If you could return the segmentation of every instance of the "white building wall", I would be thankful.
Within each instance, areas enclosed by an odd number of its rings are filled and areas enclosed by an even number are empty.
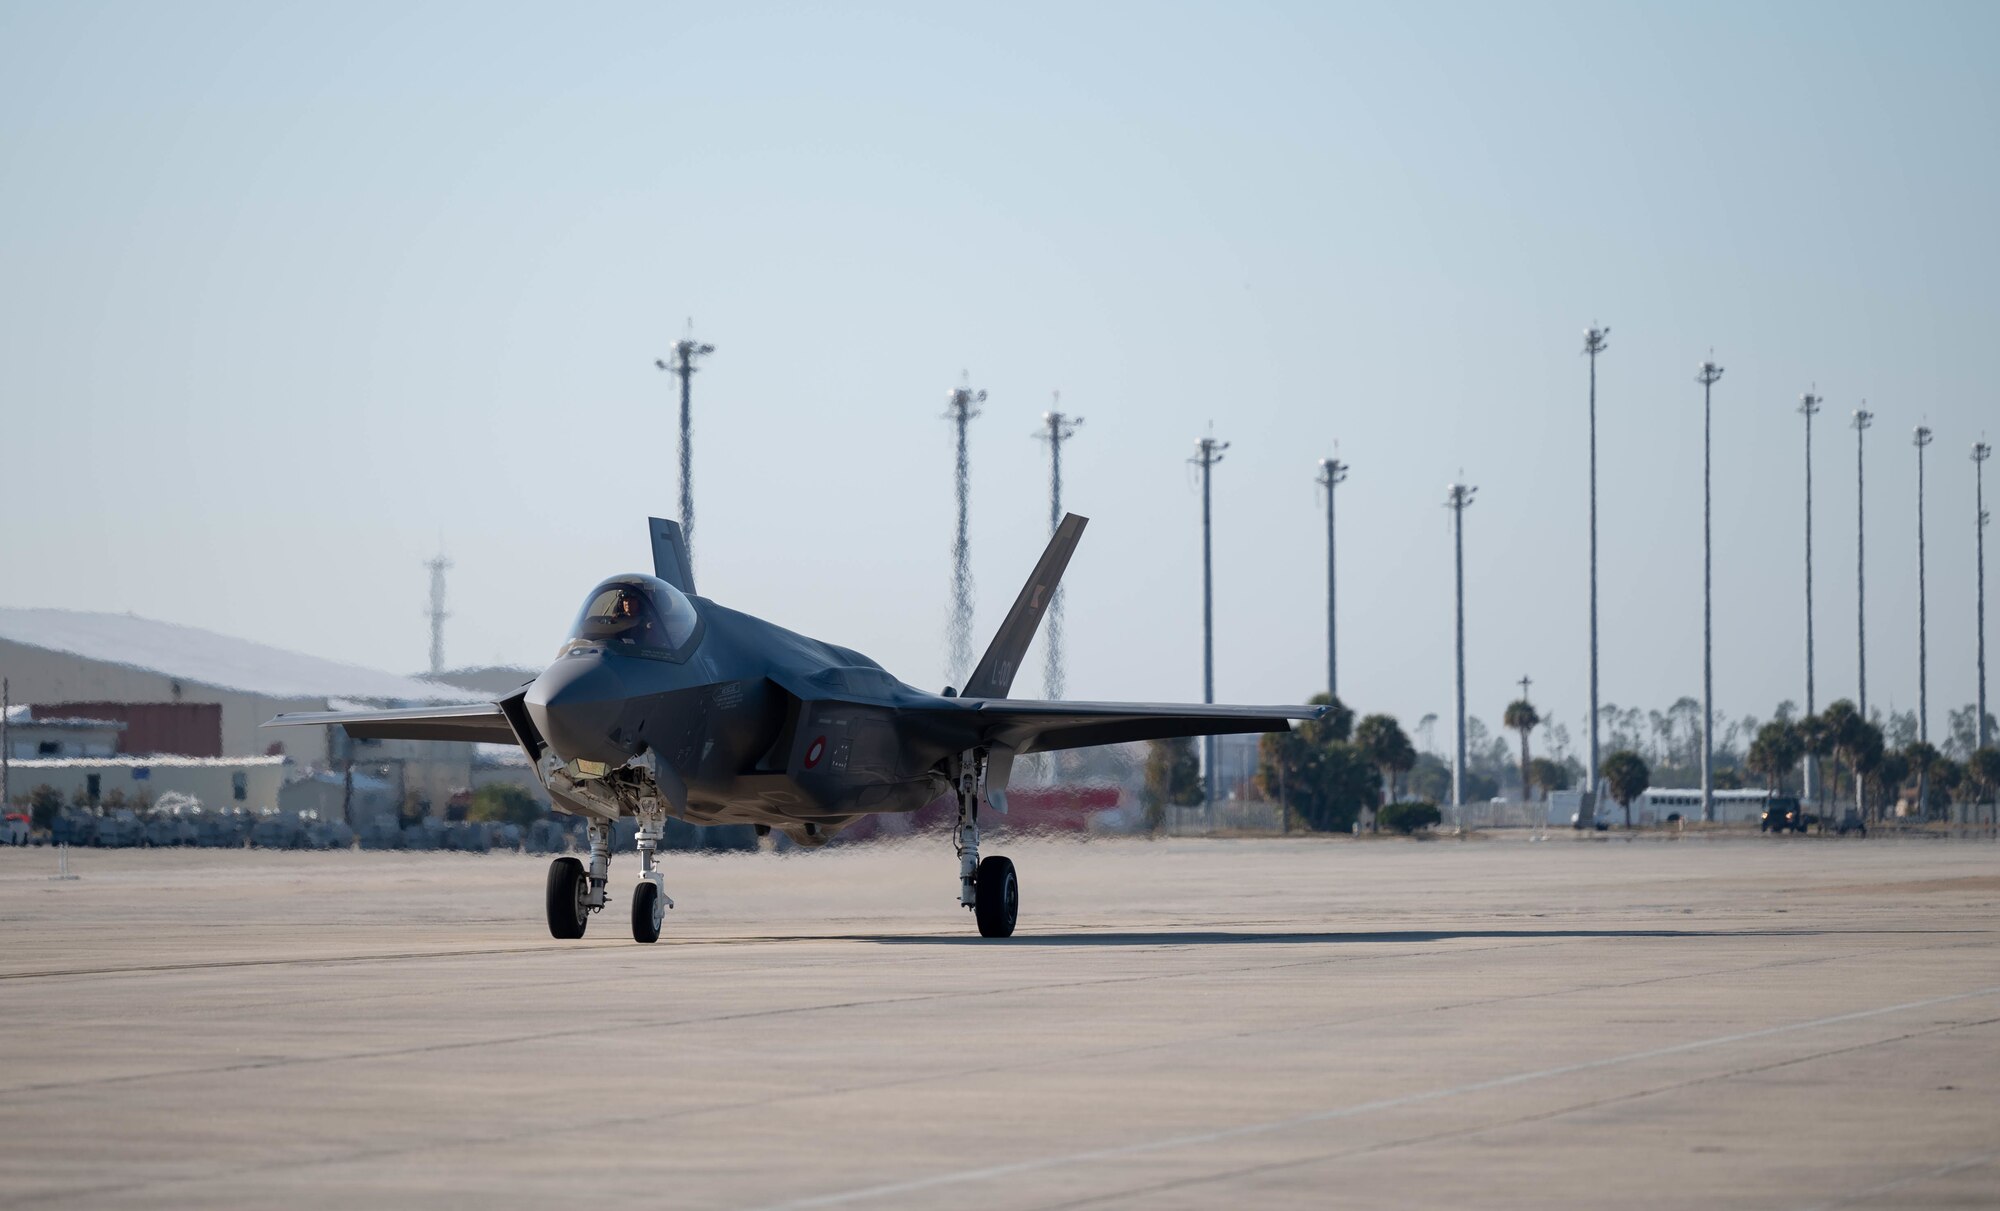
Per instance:
[[[260,724],[278,713],[327,710],[326,699],[275,699],[168,677],[160,674],[77,655],[28,646],[0,639],[0,676],[7,677],[13,703],[82,701],[215,703],[221,706],[222,749],[225,755],[262,755],[273,742],[282,742],[285,754],[306,763],[324,763],[328,749],[326,728],[260,729]]]
[[[122,728],[115,725],[96,727],[57,726],[46,722],[24,722],[15,721],[5,731],[8,756],[16,761],[41,757],[109,757],[116,755]],[[55,752],[44,753],[41,748],[45,743],[58,746]]]
[[[196,758],[36,760],[12,762],[10,773],[10,795],[16,798],[46,784],[62,792],[65,802],[73,802],[77,792],[87,789],[89,775],[98,774],[100,799],[115,790],[122,792],[128,803],[142,793],[151,801],[171,790],[194,796],[206,807],[221,808],[239,806],[252,810],[278,806],[280,789],[288,769],[285,759],[257,757],[239,761]],[[246,792],[242,800],[234,798],[234,777],[243,774]]]
[[[118,664],[0,639],[0,676],[7,677],[13,703],[82,701],[211,703],[221,706],[221,749],[227,758],[261,757],[273,743],[280,743],[295,767],[337,768],[347,743],[329,727],[263,729],[260,725],[279,713],[327,711],[327,698],[278,698],[212,686]],[[357,741],[353,749],[356,768],[378,771],[405,792],[421,795],[429,801],[434,813],[442,814],[452,793],[473,786],[472,761],[474,746],[467,742]],[[15,792],[33,785],[18,765],[13,780]],[[276,805],[276,786],[254,807]],[[106,778],[105,790],[115,784]]]

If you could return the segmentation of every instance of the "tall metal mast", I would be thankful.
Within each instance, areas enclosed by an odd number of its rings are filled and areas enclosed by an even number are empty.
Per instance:
[[[1723,375],[1723,368],[1711,361],[1704,361],[1700,366],[1696,380],[1704,386],[1704,503],[1703,526],[1704,550],[1704,619],[1702,781],[1702,819],[1711,824],[1715,819],[1713,791],[1712,614],[1712,513],[1711,500],[1712,460],[1711,453],[1712,419],[1711,398],[1713,385]]]
[[[1592,826],[1600,774],[1599,691],[1599,623],[1597,577],[1598,551],[1597,522],[1596,357],[1607,348],[1609,327],[1593,327],[1586,332],[1583,352],[1590,358],[1589,432],[1589,733],[1586,784],[1579,808],[1579,824],[1586,829]]]
[[[1221,461],[1229,443],[1216,440],[1212,435],[1198,440],[1196,456],[1189,461],[1200,468],[1202,496],[1203,607],[1203,703],[1214,703],[1213,648],[1212,539],[1211,481],[1213,467]],[[1204,783],[1206,801],[1212,820],[1217,786],[1217,746],[1215,736],[1204,737]]]
[[[692,335],[692,318],[687,321],[687,336],[675,343],[670,359],[655,361],[657,369],[672,373],[679,378],[680,394],[679,420],[680,521],[691,559],[694,515],[691,480],[691,375],[696,372],[695,360],[713,353],[715,348],[712,344],[697,342]]]
[[[1809,716],[1815,712],[1815,659],[1814,648],[1812,464],[1811,450],[1813,417],[1821,410],[1823,400],[1810,390],[1801,396],[1798,411],[1805,419],[1805,714]],[[1815,754],[1808,750],[1803,757],[1803,778],[1805,798],[1808,803],[1817,802],[1817,763]]]
[[[1084,418],[1069,416],[1059,410],[1060,391],[1053,393],[1054,408],[1043,416],[1044,427],[1034,435],[1049,444],[1050,453],[1050,531],[1052,536],[1062,519],[1062,446],[1082,425]],[[1045,618],[1047,633],[1044,698],[1058,701],[1065,693],[1063,658],[1062,610],[1063,595],[1060,583],[1048,603]]]
[[[428,611],[430,622],[430,672],[434,675],[442,673],[445,669],[444,660],[443,632],[445,619],[449,616],[445,608],[446,571],[452,566],[441,551],[438,555],[425,563],[430,573],[430,597]]]
[[[1458,483],[1449,484],[1445,506],[1452,511],[1455,567],[1455,741],[1452,774],[1452,797],[1457,826],[1462,832],[1464,824],[1464,781],[1467,764],[1464,615],[1463,538],[1463,513],[1470,505],[1478,488]]]
[[[1857,692],[1859,714],[1864,723],[1868,721],[1866,669],[1865,594],[1865,487],[1863,453],[1866,431],[1872,423],[1873,414],[1863,407],[1853,412],[1852,426],[1857,434]],[[1866,817],[1864,780],[1856,777],[1854,789],[1856,813]]]
[[[1977,643],[1977,692],[1976,747],[1986,748],[1991,740],[1987,723],[1986,674],[1984,607],[1984,583],[1983,537],[1989,518],[1983,506],[1983,464],[1991,455],[1991,447],[1982,441],[1974,444],[1971,457],[1975,464],[1976,507]]]
[[[1857,433],[1857,669],[1858,676],[1857,693],[1858,708],[1864,723],[1868,718],[1866,672],[1865,613],[1865,483],[1863,453],[1866,431],[1872,424],[1873,414],[1864,408],[1854,410],[1851,424]]]
[[[1320,460],[1317,482],[1325,490],[1326,502],[1327,587],[1327,689],[1330,699],[1337,699],[1336,568],[1335,488],[1347,478],[1349,466],[1337,458]]]
[[[947,682],[957,685],[972,672],[971,635],[973,616],[973,582],[969,559],[969,459],[967,430],[968,422],[979,415],[987,393],[969,388],[969,373],[964,373],[961,385],[950,394],[945,419],[953,423],[956,441],[955,490],[957,511],[953,555],[952,610],[948,631],[949,667],[946,671]]]
[[[1932,430],[1920,424],[1913,432],[1913,443],[1917,453],[1918,584],[1919,590],[1919,650],[1918,654],[1919,690],[1919,742],[1928,742],[1927,675],[1927,592],[1926,571],[1924,450],[1933,440]],[[1918,770],[1918,809],[1920,818],[1928,818],[1928,765]]]

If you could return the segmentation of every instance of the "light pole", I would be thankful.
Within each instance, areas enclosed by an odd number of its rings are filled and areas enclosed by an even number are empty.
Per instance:
[[[1043,414],[1044,427],[1034,435],[1049,444],[1050,453],[1050,532],[1053,537],[1062,517],[1062,448],[1064,443],[1076,434],[1084,418],[1068,415],[1056,409]],[[1048,604],[1046,615],[1045,679],[1044,696],[1051,700],[1060,700],[1065,692],[1062,625],[1062,592],[1059,584]],[[1059,409],[1061,393],[1055,392],[1054,403]]]
[[[1971,455],[1975,465],[1976,507],[1977,647],[1977,696],[1976,745],[1980,748],[1987,747],[1990,741],[1987,722],[1984,596],[1983,534],[1989,519],[1983,507],[1983,464],[1991,454],[1991,447],[1982,441],[1974,444]]]
[[[691,481],[691,377],[696,371],[696,359],[714,353],[715,345],[696,341],[692,335],[692,321],[690,317],[686,336],[675,343],[670,359],[656,359],[656,368],[674,374],[679,380],[679,425],[680,517],[684,538],[692,558],[693,525],[694,511]]]
[[[1608,346],[1608,328],[1591,327],[1586,332],[1583,352],[1590,358],[1589,432],[1589,732],[1587,778],[1579,809],[1579,826],[1588,829],[1594,825],[1595,800],[1599,783],[1600,742],[1599,737],[1599,637],[1597,575],[1598,550],[1597,525],[1596,359]]]
[[[1815,673],[1813,588],[1812,427],[1813,417],[1821,410],[1822,398],[1810,391],[1802,395],[1798,410],[1805,419],[1805,713],[1809,717],[1815,712]],[[1803,780],[1806,803],[1817,803],[1817,755],[1808,750],[1804,755]]]
[[[1857,692],[1859,716],[1864,724],[1868,721],[1866,674],[1865,589],[1865,485],[1863,455],[1866,431],[1872,424],[1873,414],[1865,409],[1865,405],[1853,412],[1852,426],[1857,434]],[[1856,813],[1865,818],[1865,790],[1863,780],[1857,776],[1855,780]]]
[[[1212,468],[1221,461],[1229,444],[1209,436],[1198,440],[1196,456],[1191,461],[1201,469],[1202,503],[1203,599],[1203,703],[1214,703],[1213,650],[1212,539],[1211,484]],[[1203,767],[1205,800],[1212,825],[1215,811],[1217,743],[1213,735],[1204,738]]]
[[[1723,368],[1711,361],[1705,361],[1700,366],[1696,380],[1704,386],[1704,498],[1703,534],[1704,544],[1704,612],[1702,782],[1702,818],[1705,823],[1714,823],[1713,777],[1712,625],[1711,456],[1711,404],[1712,386],[1723,375]]]
[[[1930,427],[1918,425],[1913,432],[1913,443],[1917,453],[1918,586],[1919,590],[1918,666],[1919,676],[1919,741],[1927,744],[1928,737],[1927,682],[1927,623],[1924,464],[1924,450],[1934,440]],[[1928,818],[1928,763],[1919,769],[1918,806],[1920,820]]]
[[[1335,458],[1319,460],[1319,472],[1316,482],[1325,489],[1326,503],[1327,583],[1327,682],[1329,699],[1337,702],[1336,604],[1335,489],[1347,478],[1349,465]]]
[[[973,614],[973,580],[969,560],[969,464],[968,423],[980,415],[988,393],[970,388],[967,373],[962,375],[962,384],[948,395],[946,419],[952,423],[955,434],[955,481],[956,519],[953,547],[952,606],[948,635],[948,682],[961,685],[972,670],[971,633]]]
[[[1464,778],[1467,762],[1464,615],[1463,538],[1463,512],[1470,506],[1477,487],[1454,483],[1449,485],[1445,506],[1452,511],[1455,557],[1455,740],[1452,774],[1452,798],[1458,830],[1463,832],[1464,808]]]

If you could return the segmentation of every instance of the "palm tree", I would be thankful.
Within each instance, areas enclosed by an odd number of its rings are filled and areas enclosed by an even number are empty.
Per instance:
[[[1394,717],[1386,714],[1372,714],[1360,720],[1354,730],[1354,742],[1366,759],[1380,771],[1388,802],[1399,798],[1399,775],[1414,767],[1416,759],[1415,748]]]
[[[1832,742],[1823,714],[1809,714],[1800,718],[1793,726],[1801,742],[1802,756],[1810,756],[1818,763],[1832,754]],[[1822,769],[1810,788],[1816,799],[1831,798],[1827,776]]]
[[[1530,767],[1529,734],[1541,721],[1539,714],[1531,703],[1524,698],[1511,703],[1506,707],[1503,717],[1503,725],[1507,728],[1519,732],[1521,739],[1520,772],[1523,801],[1530,799],[1532,783]]]
[[[1631,813],[1631,802],[1644,793],[1650,784],[1650,770],[1644,760],[1636,753],[1628,749],[1621,749],[1608,755],[1600,768],[1600,774],[1609,786],[1612,797],[1624,810],[1626,828],[1632,828]]]
[[[1931,767],[1928,784],[1935,794],[1942,797],[1942,802],[1946,805],[1965,802],[1961,793],[1970,793],[1971,789],[1967,782],[1964,764],[1941,754]]]
[[[1979,802],[1989,804],[1993,802],[1996,791],[2000,791],[2000,751],[1990,747],[1976,749],[1965,762],[1966,780],[1970,783]]]
[[[1864,733],[1869,727],[1851,700],[1841,698],[1828,705],[1819,715],[1819,738],[1837,764],[1845,764],[1854,778],[1855,809],[1857,814],[1865,816],[1865,803],[1858,765],[1858,751],[1863,742]]]
[[[1945,759],[1936,747],[1922,740],[1910,742],[1901,751],[1909,766],[1909,775],[1918,778],[1920,788],[1926,790],[1939,763]],[[1927,820],[1929,816],[1929,803],[1920,802],[1917,806],[1919,819]]]
[[[1852,753],[1852,762],[1858,797],[1865,799],[1865,791],[1871,787],[1876,791],[1877,807],[1872,810],[1877,820],[1883,819],[1885,810],[1884,787],[1900,785],[1902,778],[1907,772],[1907,762],[1898,754],[1886,750],[1881,728],[1871,723],[1859,723]],[[1864,816],[1868,811],[1864,801],[1862,808]]]
[[[1804,751],[1804,745],[1796,727],[1780,720],[1774,720],[1760,727],[1745,757],[1745,765],[1752,771],[1765,777],[1768,788],[1775,794],[1782,790],[1784,778],[1800,760]]]
[[[1330,741],[1348,741],[1351,737],[1355,719],[1353,711],[1337,698],[1325,692],[1313,694],[1307,701],[1308,705],[1328,706],[1332,708],[1322,719],[1304,722],[1295,730],[1300,733],[1313,745],[1320,745]]]
[[[1545,757],[1536,757],[1529,763],[1535,786],[1545,794],[1570,789],[1573,781],[1571,769],[1563,764]]]

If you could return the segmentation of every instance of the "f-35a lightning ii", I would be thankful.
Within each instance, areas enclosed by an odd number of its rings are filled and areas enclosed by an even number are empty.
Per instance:
[[[520,746],[556,807],[587,820],[591,859],[555,858],[546,885],[547,924],[555,938],[581,938],[591,915],[606,907],[613,822],[635,816],[641,874],[630,904],[633,937],[644,944],[656,941],[670,906],[656,857],[669,815],[698,824],[748,823],[814,847],[865,814],[916,811],[945,793],[956,796],[960,895],[984,937],[1007,937],[1015,928],[1020,894],[1012,862],[979,854],[981,803],[1004,814],[1012,764],[1022,754],[1152,739],[1285,730],[1291,720],[1317,718],[1325,708],[1026,701],[1008,699],[1014,677],[1086,524],[1085,517],[1066,515],[993,641],[961,690],[932,694],[904,684],[859,652],[808,638],[696,595],[687,545],[677,523],[651,518],[654,573],[616,575],[593,587],[554,662],[522,690],[495,703],[400,710],[279,715],[266,726],[341,725],[354,738],[493,742]]]

